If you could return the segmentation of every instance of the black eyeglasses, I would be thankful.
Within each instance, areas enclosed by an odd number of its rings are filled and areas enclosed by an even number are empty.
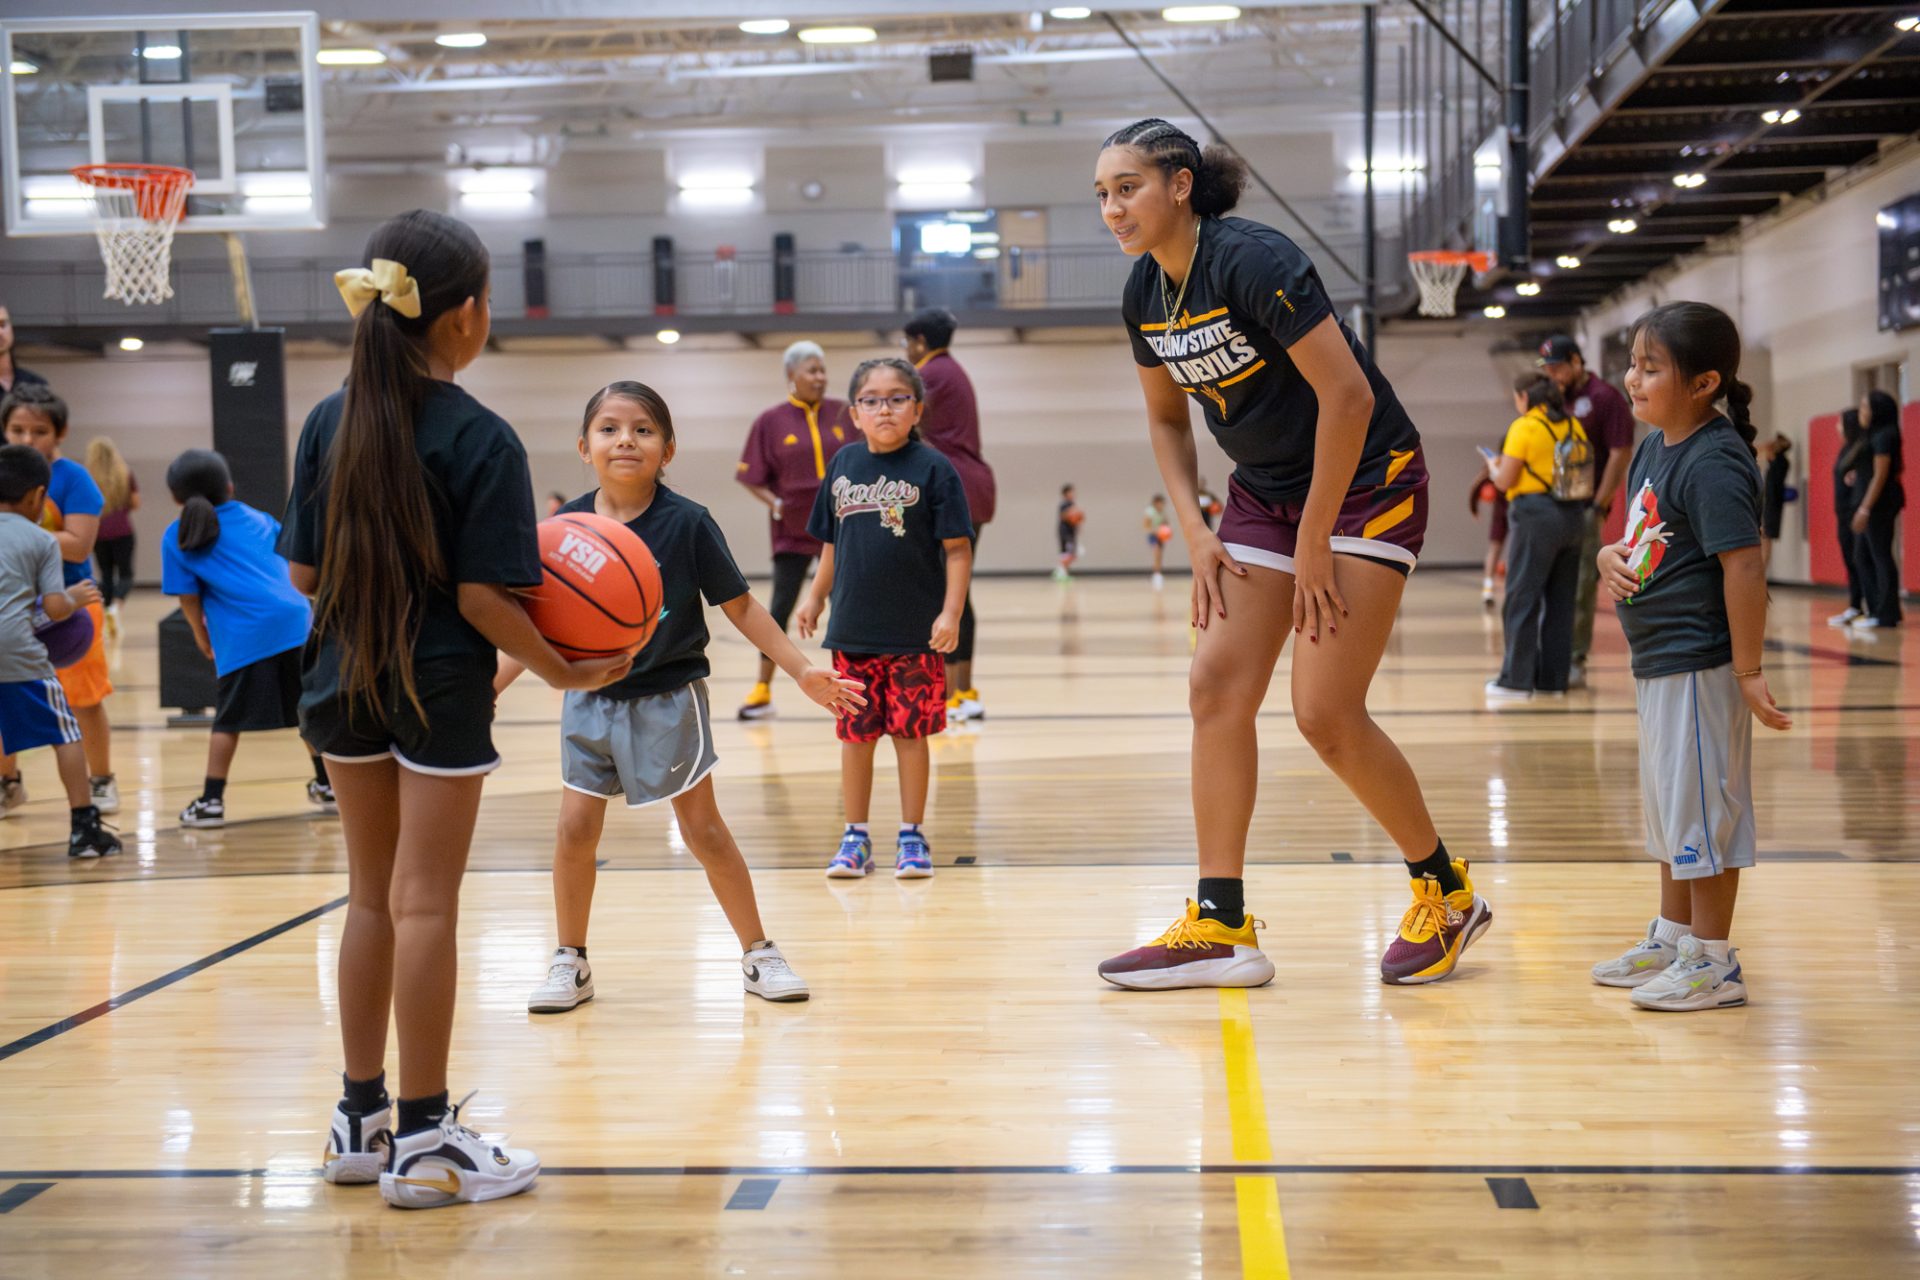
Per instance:
[[[858,398],[855,403],[862,411],[871,414],[878,414],[883,408],[893,413],[903,413],[908,406],[916,403],[916,398],[908,394],[900,394],[889,397],[867,396]]]

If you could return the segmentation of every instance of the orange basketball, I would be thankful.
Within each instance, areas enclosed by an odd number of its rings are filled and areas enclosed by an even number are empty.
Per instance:
[[[562,656],[572,661],[637,652],[649,642],[659,619],[663,596],[658,564],[644,542],[622,523],[593,513],[575,512],[553,516],[537,525],[544,579],[540,586],[521,593],[522,602],[537,629]]]
[[[1170,542],[1173,535],[1172,527],[1168,524],[1162,523],[1155,532],[1156,539],[1163,544]]]
[[[1080,508],[1075,506],[1068,508],[1064,519],[1069,525],[1078,526],[1084,522],[1085,514]]]

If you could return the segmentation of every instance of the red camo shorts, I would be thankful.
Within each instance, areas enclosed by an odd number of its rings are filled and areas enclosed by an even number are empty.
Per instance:
[[[836,734],[842,742],[867,743],[886,737],[915,739],[933,736],[947,728],[945,662],[941,654],[862,654],[837,651],[833,652],[834,668],[840,675],[865,683],[866,706],[836,720]]]

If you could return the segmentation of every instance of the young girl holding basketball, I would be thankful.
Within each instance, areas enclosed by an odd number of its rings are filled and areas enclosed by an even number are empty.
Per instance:
[[[391,1206],[427,1208],[512,1195],[529,1187],[540,1169],[532,1152],[493,1145],[462,1124],[448,1098],[446,1073],[456,991],[458,901],[485,775],[500,763],[490,736],[497,648],[559,688],[594,688],[624,676],[629,658],[567,663],[538,633],[510,590],[542,581],[528,460],[512,428],[451,381],[482,352],[489,335],[489,256],[470,226],[442,214],[419,209],[382,223],[368,241],[366,266],[337,272],[335,280],[355,320],[347,385],[314,408],[301,432],[283,547],[296,586],[315,598],[314,641],[307,653],[299,709],[303,737],[328,759],[350,860],[349,906],[340,941],[338,1004],[345,1058],[344,1095],[334,1111],[322,1172],[329,1183],[378,1183]],[[383,1068],[390,1015],[399,1040],[399,1100],[391,1131]]]
[[[676,450],[669,407],[655,390],[638,382],[620,380],[596,392],[587,404],[577,447],[599,482],[597,490],[562,506],[561,512],[587,512],[621,522],[638,535],[658,563],[664,596],[657,628],[625,679],[595,691],[568,691],[562,714],[563,791],[553,873],[559,945],[544,982],[528,998],[530,1013],[567,1011],[595,997],[586,943],[598,848],[608,800],[623,797],[630,809],[670,800],[681,835],[705,870],[716,898],[741,942],[744,990],[771,1001],[805,1001],[810,992],[762,927],[748,868],[719,810],[711,772],[717,763],[706,687],[708,636],[701,600],[721,610],[746,639],[777,662],[813,700],[839,714],[861,707],[860,684],[808,663],[769,612],[752,595],[709,511],[663,484],[663,472]],[[495,688],[503,690],[523,669],[515,659],[503,656]]]
[[[1734,322],[1716,307],[1678,301],[1656,308],[1635,323],[1626,385],[1635,417],[1657,428],[1636,450],[1630,465],[1625,539],[1601,550],[1596,561],[1629,643],[1636,682],[1642,800],[1649,853],[1660,861],[1660,911],[1641,942],[1591,970],[1598,984],[1630,988],[1635,1006],[1660,1011],[1697,1011],[1746,1003],[1742,967],[1729,940],[1741,869],[1754,866],[1756,834],[1750,772],[1753,720],[1778,731],[1792,724],[1774,703],[1762,670],[1767,608],[1761,481],[1750,447],[1756,434],[1748,415],[1751,391],[1738,377],[1742,346]]]
[[[830,592],[833,610],[825,639],[837,671],[866,685],[867,706],[837,721],[847,826],[826,874],[833,878],[863,878],[874,862],[868,820],[876,747],[883,735],[893,739],[900,780],[902,819],[896,843],[896,878],[932,877],[931,850],[922,831],[931,763],[926,739],[947,727],[944,655],[955,650],[972,567],[971,518],[959,474],[943,455],[919,441],[917,427],[926,393],[916,367],[896,357],[862,362],[853,375],[849,398],[865,447],[847,447],[835,455],[815,502],[808,530],[825,548],[814,582],[796,617],[801,637],[812,636]]]

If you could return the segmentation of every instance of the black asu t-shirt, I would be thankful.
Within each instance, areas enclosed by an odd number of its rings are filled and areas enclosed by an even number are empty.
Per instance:
[[[448,579],[426,593],[415,660],[468,659],[478,664],[494,662],[495,647],[459,613],[456,590],[459,583],[484,583],[512,587],[535,586],[542,581],[532,483],[524,448],[510,425],[455,384],[434,381],[413,424],[414,445],[426,479],[437,538]],[[328,454],[339,427],[344,391],[323,399],[308,416],[296,449],[293,484],[279,550],[289,561],[322,569],[326,517],[330,495],[325,473]],[[309,658],[309,686],[316,671],[338,672],[338,653],[329,658],[334,641],[322,634]]]
[[[861,442],[835,453],[815,501],[807,532],[819,541],[833,544],[833,579],[825,647],[837,651],[872,654],[921,654],[930,652],[930,631],[944,604],[946,587],[944,539],[972,537],[971,516],[959,474],[946,456],[922,442],[910,441],[895,452],[875,454]]]
[[[1196,258],[1175,316],[1166,315],[1166,301],[1181,294],[1177,285],[1163,289],[1162,272],[1149,254],[1136,261],[1123,295],[1123,316],[1139,366],[1164,365],[1178,386],[1201,402],[1208,428],[1236,466],[1235,475],[1247,489],[1269,504],[1304,500],[1311,483],[1318,412],[1317,396],[1287,351],[1334,311],[1312,261],[1285,234],[1243,218],[1203,219]],[[1349,488],[1383,484],[1395,454],[1407,454],[1419,445],[1419,434],[1391,388],[1353,332],[1341,321],[1341,333],[1370,384],[1375,403],[1363,451]]]
[[[660,569],[663,595],[662,612],[653,637],[636,658],[629,676],[596,692],[601,696],[623,701],[670,692],[711,675],[705,651],[710,637],[700,599],[718,607],[750,591],[717,524],[707,509],[661,484],[647,510],[626,525],[644,541]],[[597,489],[563,506],[560,511],[594,513]]]

